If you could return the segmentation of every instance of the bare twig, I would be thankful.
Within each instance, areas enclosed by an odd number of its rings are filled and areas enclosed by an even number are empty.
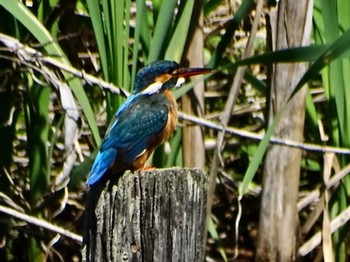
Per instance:
[[[217,140],[217,146],[215,150],[211,165],[210,175],[209,180],[208,205],[207,210],[208,214],[207,217],[210,217],[212,201],[215,189],[216,180],[219,164],[221,162],[221,152],[223,148],[224,136],[225,132],[219,132]],[[229,120],[231,117],[232,111],[237,94],[242,82],[243,77],[246,71],[246,66],[238,68],[236,73],[232,84],[221,120],[222,127],[224,131],[226,130]],[[250,56],[252,52],[254,39],[258,28],[258,26],[262,13],[264,1],[262,0],[257,1],[255,16],[252,27],[244,53],[241,58],[244,59]]]
[[[239,89],[242,83],[242,80],[246,71],[246,66],[238,68],[238,69],[233,80],[233,83],[231,87],[225,107],[224,111],[221,118],[221,123],[223,131],[219,133],[217,139],[217,144],[214,153],[211,165],[209,179],[209,185],[207,203],[207,217],[211,216],[212,203],[216,185],[216,180],[219,167],[220,164],[223,165],[223,161],[221,155],[224,145],[224,138],[225,132],[228,126],[229,119],[231,118],[233,108],[237,95]],[[254,19],[251,30],[245,50],[242,56],[242,59],[248,58],[251,54],[253,49],[253,43],[255,38],[263,8],[264,0],[258,0],[256,6],[256,10]],[[239,225],[240,217],[238,216],[236,219],[236,226],[238,229]],[[238,240],[236,243],[236,251],[238,248]]]
[[[51,57],[43,56],[45,57],[40,58],[40,61],[44,63],[49,64],[67,72],[79,78],[83,79],[90,85],[94,84],[99,86],[103,88],[104,89],[108,90],[115,94],[119,94],[126,95],[129,93],[121,88],[117,87],[111,83],[109,83],[100,78],[98,78],[90,74],[89,74],[82,70],[79,70],[71,66],[62,63],[55,59]]]
[[[262,140],[265,135],[231,127],[226,127],[226,129],[221,125],[204,119],[193,116],[188,115],[182,112],[177,113],[181,119],[188,121],[216,130],[229,134],[256,140]],[[333,147],[314,144],[308,143],[302,143],[290,140],[283,139],[275,137],[271,137],[270,142],[275,144],[279,144],[292,147],[298,148],[309,151],[313,151],[325,153],[327,152],[339,154],[350,154],[350,149],[346,148]]]
[[[321,235],[321,231],[319,231],[300,247],[298,253],[300,256],[304,256],[308,254],[309,253],[320,244],[322,239]],[[350,219],[350,207],[349,207],[344,210],[336,217],[331,221],[330,226],[331,233],[333,233],[339,228],[349,221]]]
[[[21,62],[23,61],[28,62],[35,64],[46,64],[67,72],[77,77],[85,80],[90,85],[94,84],[99,86],[116,94],[120,94],[127,95],[128,92],[114,85],[94,76],[90,74],[85,73],[83,70],[79,70],[69,65],[63,63],[52,57],[45,56],[40,52],[34,49],[19,42],[16,38],[0,33],[0,41],[7,47],[9,52],[15,53]]]
[[[43,74],[48,73],[43,71],[42,67],[37,66],[37,63],[47,64],[70,73],[75,76],[84,80],[89,84],[95,84],[105,89],[117,94],[129,95],[128,92],[109,83],[101,79],[86,73],[73,67],[60,62],[52,57],[43,56],[43,54],[32,48],[22,44],[16,39],[0,33],[0,41],[4,43],[8,48],[9,51],[17,54],[18,58],[17,63],[22,63],[27,66],[31,65],[32,68]],[[215,129],[222,132],[240,136],[252,139],[261,140],[263,135],[243,130],[230,127],[226,127],[226,129],[221,125],[199,118],[179,113],[181,118],[195,123]],[[303,143],[299,143],[294,141],[281,139],[272,137],[270,142],[274,143],[299,148],[310,151],[331,152],[339,154],[350,154],[350,149],[332,147]]]
[[[0,212],[2,212],[18,219],[22,220],[26,222],[51,231],[74,240],[80,244],[82,243],[82,236],[76,234],[67,230],[56,225],[54,225],[44,220],[39,219],[25,214],[17,211],[11,208],[10,208],[0,205]]]
[[[320,196],[320,189],[318,188],[309,193],[309,194],[298,202],[297,207],[298,211],[302,210],[304,208],[311,203],[315,202],[315,201],[319,200]],[[339,183],[339,181],[347,175],[349,174],[350,170],[350,164],[346,165],[341,171],[332,176],[332,179],[331,177],[326,185],[325,184],[326,189],[329,189],[338,183]]]
[[[99,85],[101,88],[109,90],[114,93],[128,95],[127,92],[113,85],[95,77],[64,63],[60,62],[57,58],[45,56],[40,52],[35,49],[25,45],[15,38],[0,33],[0,41],[6,46],[0,50],[10,53],[15,55],[8,56],[0,54],[1,58],[13,61],[17,64],[24,65],[27,67],[32,74],[33,79],[40,84],[45,84],[37,78],[33,72],[38,72],[45,78],[46,82],[52,85],[58,91],[62,107],[67,114],[64,120],[65,131],[64,141],[66,153],[66,157],[62,170],[55,181],[55,185],[59,187],[65,186],[68,181],[68,175],[73,167],[76,159],[76,154],[73,145],[78,141],[78,121],[80,117],[79,109],[74,97],[71,89],[66,81],[62,81],[57,72],[58,71],[65,73],[64,71],[68,72],[71,75],[83,79],[86,83]]]

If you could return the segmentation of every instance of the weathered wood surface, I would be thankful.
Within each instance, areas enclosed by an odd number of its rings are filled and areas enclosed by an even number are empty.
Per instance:
[[[205,261],[204,247],[206,215],[207,175],[201,169],[160,169],[160,170],[136,172],[135,173],[127,172],[116,182],[109,181],[105,184],[90,188],[86,208],[86,222],[84,236],[83,261],[162,261]]]

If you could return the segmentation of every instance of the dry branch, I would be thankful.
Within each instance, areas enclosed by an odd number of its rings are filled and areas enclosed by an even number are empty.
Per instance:
[[[298,251],[299,256],[304,256],[311,252],[311,251],[319,245],[320,245],[322,239],[322,235],[321,231],[319,231],[300,247]],[[332,234],[342,226],[346,224],[350,219],[350,206],[343,211],[335,218],[331,221],[330,226],[330,230]]]
[[[78,243],[82,243],[82,238],[81,236],[76,234],[56,225],[50,223],[44,220],[33,217],[23,213],[17,211],[11,208],[10,208],[0,205],[0,212],[4,213],[15,218],[22,220],[26,222],[51,231],[59,234],[72,239],[78,242]]]

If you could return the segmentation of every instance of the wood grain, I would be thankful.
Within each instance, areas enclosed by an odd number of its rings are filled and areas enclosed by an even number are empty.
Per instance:
[[[86,210],[86,219],[83,253],[83,261],[204,261],[204,247],[206,215],[207,175],[201,169],[162,169],[132,173],[127,171],[118,181],[108,181],[104,184],[100,184],[89,189]]]

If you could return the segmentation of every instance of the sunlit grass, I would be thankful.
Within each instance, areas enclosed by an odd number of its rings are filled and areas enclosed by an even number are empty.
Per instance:
[[[339,0],[335,3],[325,0],[315,0],[313,37],[315,45],[306,47],[264,53],[241,61],[237,60],[238,54],[227,54],[235,39],[237,30],[242,30],[241,26],[250,14],[255,1],[245,0],[240,5],[235,14],[227,20],[224,26],[218,29],[215,42],[209,33],[206,40],[212,47],[205,49],[209,53],[208,66],[219,70],[214,89],[219,98],[205,101],[210,105],[205,108],[217,108],[216,112],[205,112],[213,122],[218,121],[225,102],[227,87],[221,87],[221,81],[230,81],[240,66],[270,65],[274,63],[285,63],[306,62],[311,66],[287,100],[291,99],[303,85],[316,81],[321,84],[325,91],[325,100],[317,104],[309,88],[306,105],[308,129],[307,136],[315,142],[343,148],[350,148],[350,105],[349,101],[350,97],[350,50],[350,17],[348,13],[350,2],[346,0]],[[156,60],[168,59],[181,62],[189,33],[194,2],[175,0],[153,1],[152,8],[147,7],[144,0],[105,0],[99,1],[87,0],[86,5],[98,53],[98,64],[102,72],[95,72],[98,77],[130,92],[134,83],[136,72],[146,64]],[[26,87],[25,93],[27,97],[21,116],[25,119],[26,137],[28,145],[26,156],[29,160],[28,177],[24,178],[30,186],[30,196],[28,200],[34,207],[36,202],[51,194],[51,187],[55,179],[52,170],[58,168],[53,165],[56,161],[54,151],[63,146],[62,138],[66,133],[68,109],[64,107],[56,123],[51,122],[52,97],[64,100],[61,93],[52,86],[39,86],[31,73],[21,73],[22,80]],[[14,28],[14,34],[24,43],[29,33],[39,43],[44,54],[69,65],[69,57],[62,50],[56,38],[59,33],[58,17],[51,28],[45,28],[44,23],[57,1],[50,1],[51,7],[41,1],[38,10],[35,14],[19,1],[0,0],[0,4],[23,26]],[[102,89],[106,104],[96,106],[96,101],[91,100],[83,87],[84,79],[79,79],[62,70],[55,69],[62,82],[68,84],[68,97],[74,98],[74,105],[79,108],[79,116],[88,126],[88,135],[84,134],[84,138],[92,136],[88,149],[97,150],[103,136],[98,130],[96,120],[98,113],[91,108],[104,108],[108,115],[103,121],[106,126],[125,98]],[[272,134],[282,112],[278,112],[277,116],[269,127],[262,127],[266,137],[259,143],[238,138],[239,148],[225,148],[223,153],[225,164],[238,155],[249,155],[242,172],[237,174],[231,166],[223,166],[222,171],[238,180],[240,197],[245,197],[252,187],[259,187],[256,175],[261,167]],[[155,154],[154,161],[156,167],[182,165],[182,130],[180,126],[170,141],[171,150],[165,151],[163,147]],[[332,197],[330,204],[331,219],[337,215],[348,205],[350,180],[346,177],[338,190]],[[85,155],[85,162],[77,161],[71,175],[74,188],[83,183],[91,165],[92,155]],[[265,95],[267,86],[265,78],[256,75],[252,70],[245,74],[244,86],[258,90],[260,95]],[[333,243],[337,261],[346,261],[345,250],[344,232],[340,230],[334,234]],[[215,226],[212,222],[209,228],[210,237],[216,242],[217,251],[222,259],[230,259],[226,252]],[[206,16],[215,11],[220,5],[220,1],[208,1],[204,8]],[[322,142],[318,132],[320,119],[325,126],[330,139]],[[31,238],[33,262],[37,253],[41,253],[40,244]],[[174,92],[176,97],[180,97],[193,87],[193,82]],[[257,119],[248,114],[242,128],[248,128]],[[215,139],[217,132],[208,128],[205,135],[206,139]],[[317,162],[317,169],[323,166],[323,162],[305,157],[303,166],[310,161]],[[350,157],[338,156],[341,167],[348,163]],[[207,150],[207,167],[211,168],[212,150]],[[46,218],[45,210],[38,208],[36,215]],[[250,143],[254,144],[254,150],[243,150]],[[305,181],[310,183],[309,187],[316,187],[313,182]],[[236,125],[234,118],[229,125]],[[75,130],[80,132],[78,122]],[[231,137],[226,135],[228,142]],[[78,1],[84,7],[85,3]],[[136,8],[136,13],[130,12]]]

